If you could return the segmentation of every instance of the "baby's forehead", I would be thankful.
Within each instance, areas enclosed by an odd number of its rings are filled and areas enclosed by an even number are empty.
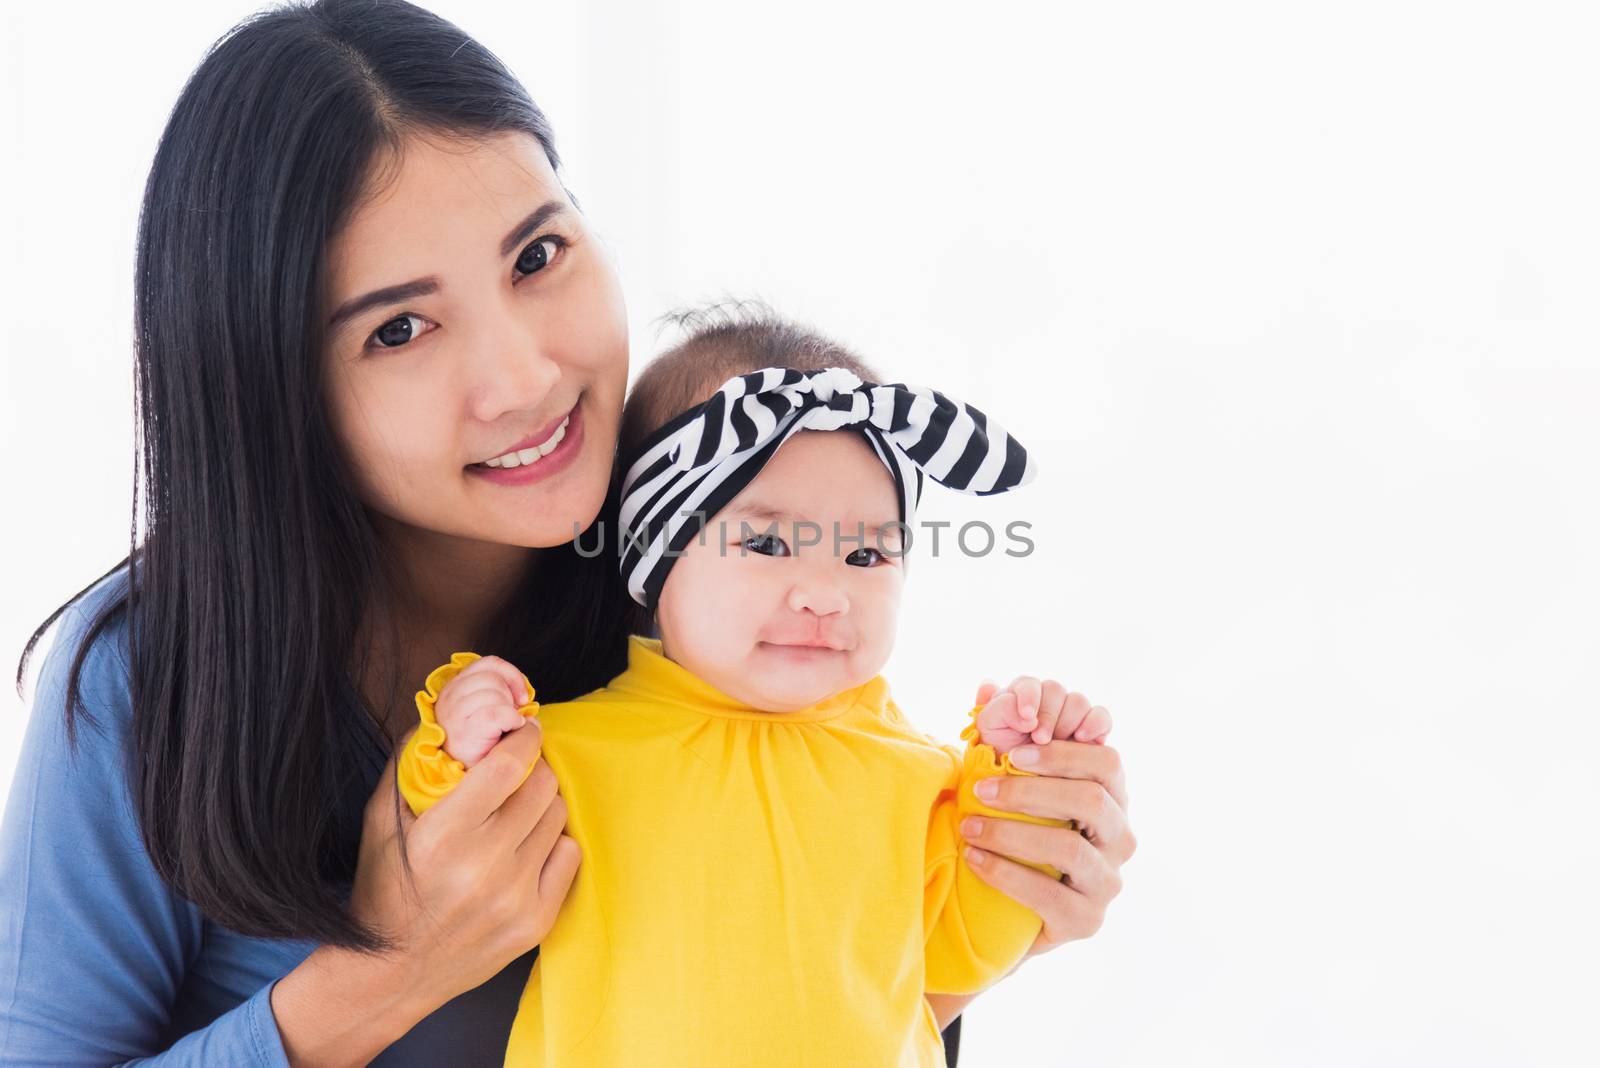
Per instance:
[[[841,519],[875,524],[899,519],[899,502],[892,475],[860,432],[803,430],[789,438],[729,505],[727,510],[763,518]]]

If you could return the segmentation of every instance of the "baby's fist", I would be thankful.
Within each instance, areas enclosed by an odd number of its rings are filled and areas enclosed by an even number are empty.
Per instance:
[[[991,681],[980,685],[975,703],[984,706],[976,718],[980,739],[1001,755],[1026,742],[1041,744],[1056,738],[1098,744],[1104,742],[1111,727],[1111,720],[1106,708],[1092,705],[1084,694],[1066,691],[1065,686],[1056,680],[1021,676],[1001,691]]]
[[[531,700],[532,690],[524,675],[503,659],[487,655],[470,663],[444,685],[434,706],[435,720],[445,732],[444,752],[470,768],[488,753],[505,733],[520,728],[527,721],[518,709]]]

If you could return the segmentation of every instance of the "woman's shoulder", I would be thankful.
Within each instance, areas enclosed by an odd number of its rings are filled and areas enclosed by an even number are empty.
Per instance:
[[[86,721],[95,735],[107,740],[125,735],[131,713],[130,676],[130,619],[127,567],[119,567],[86,588],[66,604],[41,639],[46,646],[32,687],[30,725],[42,716],[65,720],[69,695],[76,697],[73,738],[85,737],[76,724]],[[80,651],[82,660],[73,694],[71,684]]]
[[[0,1025],[0,1062],[11,1063],[24,1054],[83,1063],[123,1063],[131,1050],[154,1051],[183,986],[188,966],[203,946],[201,915],[156,874],[143,843],[130,789],[129,731],[132,719],[128,672],[125,582],[113,574],[91,585],[62,610],[41,639],[44,654],[29,695],[29,715],[0,827],[0,927],[18,937],[0,941],[0,1004],[9,1005],[8,1026]],[[66,1025],[59,1009],[65,991],[96,1010],[83,1020]],[[67,717],[73,663],[84,652],[75,690],[77,717]]]
[[[62,652],[74,651],[87,639],[93,640],[94,647],[91,651],[99,660],[108,657],[120,659],[126,664],[128,623],[128,573],[125,565],[121,565],[82,590],[64,605],[41,638],[49,643],[45,663]],[[41,667],[40,678],[45,675]]]
[[[130,733],[132,724],[125,575],[116,571],[93,584],[66,605],[41,641],[49,641],[29,695],[29,713],[6,807],[0,854],[23,863],[36,882],[61,888],[107,857],[149,874],[132,794]],[[82,651],[82,666],[74,681],[73,665]]]

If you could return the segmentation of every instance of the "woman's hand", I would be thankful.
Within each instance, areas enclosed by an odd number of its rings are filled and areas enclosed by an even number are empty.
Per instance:
[[[444,797],[418,817],[412,813],[395,786],[395,757],[392,753],[367,808],[351,903],[352,913],[396,939],[405,981],[434,1008],[485,981],[544,940],[575,877],[581,856],[577,843],[563,832],[567,810],[549,765],[539,757],[543,733],[535,719],[507,735]],[[409,887],[398,849],[403,834],[414,881]]]
[[[1040,725],[1052,724],[1051,740],[1012,749],[1010,759],[1036,776],[1005,776],[984,780],[997,786],[995,797],[982,799],[989,806],[1048,818],[1077,820],[1083,831],[996,819],[985,819],[979,832],[963,837],[981,853],[971,861],[977,876],[1039,914],[1044,924],[1028,955],[1036,955],[1063,943],[1089,937],[1100,928],[1107,907],[1123,886],[1119,871],[1137,847],[1126,813],[1128,802],[1120,758],[1114,749],[1101,743],[1069,740],[1076,731],[1080,737],[1102,738],[1110,723],[1105,710],[1054,681],[1022,676],[1005,689],[1025,707],[1037,709]],[[1007,857],[1047,864],[1064,874],[1060,882]],[[996,685],[988,682],[979,687],[975,704],[986,704],[996,695]]]
[[[575,841],[562,833],[567,813],[552,772],[539,757],[542,737],[536,720],[504,737],[451,791],[417,818],[396,788],[396,757],[392,753],[366,809],[350,905],[353,916],[389,936],[396,948],[371,954],[323,943],[272,986],[270,1004],[291,1068],[353,1068],[367,1063],[446,1001],[483,983],[545,938],[576,874],[581,854]],[[412,868],[408,880],[399,854],[402,839]]]

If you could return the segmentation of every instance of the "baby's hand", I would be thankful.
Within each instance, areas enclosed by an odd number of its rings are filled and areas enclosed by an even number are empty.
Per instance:
[[[522,727],[527,719],[517,710],[529,702],[529,685],[523,675],[505,660],[486,655],[466,666],[442,688],[434,708],[435,719],[445,732],[444,751],[467,767],[473,766],[489,752],[505,733]]]
[[[980,739],[1001,755],[1026,742],[1043,743],[1056,738],[1096,744],[1104,743],[1111,727],[1110,715],[1102,706],[1091,706],[1084,694],[1067,691],[1064,685],[1055,680],[1021,676],[999,692],[993,682],[980,684],[975,702],[984,706],[976,718]]]

